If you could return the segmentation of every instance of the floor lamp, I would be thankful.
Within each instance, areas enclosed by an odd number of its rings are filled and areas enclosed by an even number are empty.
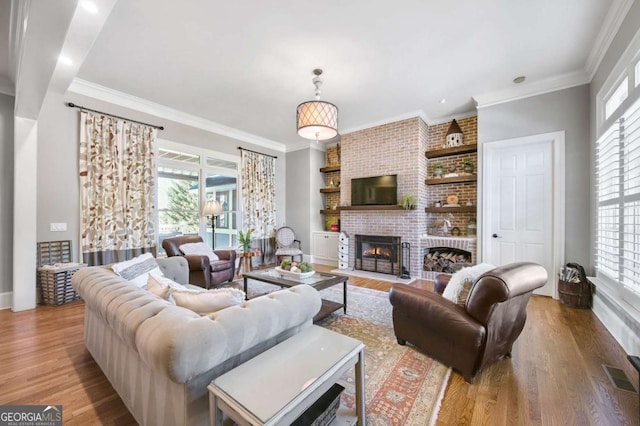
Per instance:
[[[202,211],[202,216],[211,216],[212,236],[212,249],[215,249],[215,223],[216,217],[222,213],[222,208],[220,204],[217,200],[209,200],[205,205]]]

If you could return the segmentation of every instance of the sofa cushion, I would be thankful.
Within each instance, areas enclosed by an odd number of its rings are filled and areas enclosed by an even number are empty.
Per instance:
[[[177,305],[191,310],[201,315],[207,315],[225,308],[242,303],[245,299],[245,292],[231,288],[204,290],[177,289],[172,288],[170,292],[173,299]]]
[[[183,290],[187,289],[187,287],[172,280],[166,277],[158,277],[150,275],[147,281],[147,290],[153,294],[163,299],[169,300],[170,290],[174,289],[179,290]]]
[[[151,253],[145,253],[130,260],[117,263],[111,265],[112,270],[118,275],[139,287],[144,287],[147,283],[147,279],[149,275],[163,276],[159,266],[154,257]]]
[[[220,259],[207,244],[203,242],[196,242],[194,243],[189,243],[183,244],[179,246],[180,250],[186,255],[193,255],[208,256],[211,262],[217,261]]]

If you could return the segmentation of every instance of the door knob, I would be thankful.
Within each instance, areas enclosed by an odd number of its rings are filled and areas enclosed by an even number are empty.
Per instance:
[[[499,238],[499,236],[495,233],[491,235],[493,236],[491,237],[495,238]]]

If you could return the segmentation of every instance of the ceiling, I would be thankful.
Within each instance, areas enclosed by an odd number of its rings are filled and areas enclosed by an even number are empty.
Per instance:
[[[204,0],[118,0],[77,74],[78,79],[151,102],[271,141],[289,150],[308,145],[295,131],[295,106],[313,98],[312,69],[323,68],[322,99],[335,103],[340,109],[339,132],[344,133],[401,118],[421,116],[431,124],[474,112],[476,101],[490,102],[528,92],[542,91],[588,82],[606,45],[620,23],[611,17],[630,0],[453,0],[339,1],[282,0],[276,3],[254,0],[231,2]],[[514,77],[526,75],[526,83],[515,85]],[[9,0],[0,0],[1,20]],[[0,65],[0,79],[5,72]]]
[[[0,0],[0,93],[9,90],[10,92],[10,87],[13,86],[13,78],[10,66],[10,34],[11,12],[11,0]],[[5,88],[8,90],[1,90]]]

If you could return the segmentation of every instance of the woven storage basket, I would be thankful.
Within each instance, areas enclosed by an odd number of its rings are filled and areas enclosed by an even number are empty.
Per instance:
[[[53,269],[49,268],[38,268],[38,277],[40,285],[42,303],[49,305],[59,305],[79,300],[79,296],[71,286],[71,279],[74,273],[87,265],[79,265],[77,266]]]
[[[43,242],[38,243],[38,263],[37,276],[40,289],[41,302],[48,305],[59,305],[79,300],[79,296],[71,286],[71,278],[76,271],[88,265],[84,264],[55,268],[44,268],[43,265],[52,265],[58,263],[67,263],[71,262],[71,240]]]

